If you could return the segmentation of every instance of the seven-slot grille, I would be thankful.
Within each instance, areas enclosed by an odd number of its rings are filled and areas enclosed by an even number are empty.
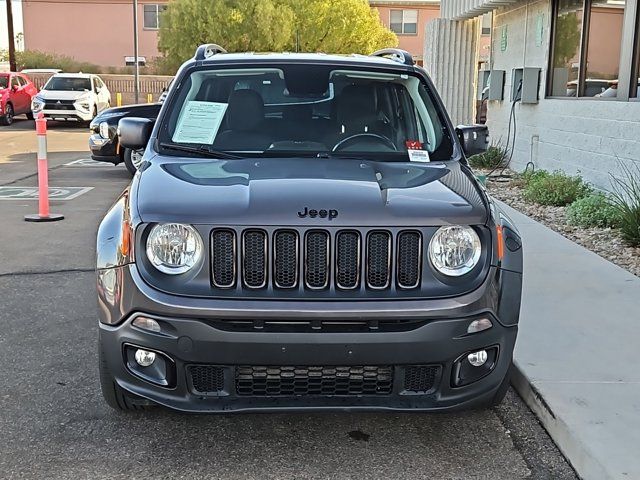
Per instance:
[[[333,287],[338,290],[356,290],[362,287],[372,290],[382,290],[390,288],[393,277],[399,289],[414,289],[420,287],[423,263],[422,232],[415,230],[402,230],[394,234],[386,230],[372,230],[362,233],[356,230],[345,229],[333,232],[317,229],[299,231],[292,229],[280,229],[271,233],[258,228],[251,228],[234,230],[230,228],[215,228],[211,234],[211,280],[215,288],[231,289],[237,285],[251,289],[259,289],[271,286],[276,289],[287,289],[324,290]]]

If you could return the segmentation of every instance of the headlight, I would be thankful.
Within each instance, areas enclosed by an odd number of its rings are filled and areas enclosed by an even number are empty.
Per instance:
[[[481,255],[481,243],[477,234],[471,227],[465,226],[445,226],[436,231],[429,244],[429,258],[434,268],[439,272],[448,276],[460,276],[465,274],[472,270],[477,264]]]
[[[37,112],[43,109],[45,103],[44,100],[38,97],[35,97],[32,99],[31,110]]]
[[[178,274],[185,273],[196,265],[202,257],[203,249],[203,242],[197,231],[190,225],[171,223],[155,225],[148,236],[146,250],[147,256],[152,264],[160,271],[167,274]]]
[[[101,137],[105,139],[109,139],[110,138],[109,133],[109,126],[107,122],[101,122],[99,125],[99,133]]]

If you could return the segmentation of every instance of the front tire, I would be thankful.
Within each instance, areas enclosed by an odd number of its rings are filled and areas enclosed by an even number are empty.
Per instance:
[[[0,117],[0,125],[10,126],[13,122],[14,116],[14,110],[12,104],[8,103],[7,102],[5,109],[5,113],[4,115]]]
[[[99,351],[99,364],[100,384],[103,397],[106,403],[112,408],[119,411],[143,411],[152,408],[145,400],[128,393],[117,384],[114,379],[108,368],[101,345]]]
[[[138,170],[142,161],[142,151],[135,151],[126,147],[123,157],[125,165],[130,173],[133,177]]]
[[[26,116],[28,120],[34,120],[35,118],[35,117],[32,111],[28,111],[30,112],[26,113]]]

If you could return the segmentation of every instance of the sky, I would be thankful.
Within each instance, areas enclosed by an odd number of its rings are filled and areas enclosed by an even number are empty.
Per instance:
[[[8,47],[8,40],[6,10],[6,0],[0,0],[0,50],[6,50]],[[13,13],[14,19],[14,34],[17,35],[23,31],[22,8],[21,0],[12,0]],[[16,48],[22,50],[22,45],[20,42],[16,42]]]

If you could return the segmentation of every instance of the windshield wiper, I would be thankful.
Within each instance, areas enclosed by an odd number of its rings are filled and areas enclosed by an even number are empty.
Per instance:
[[[315,155],[317,158],[330,159],[341,159],[378,162],[397,162],[408,161],[408,157],[398,155],[406,152],[384,152],[385,156],[381,158],[379,154],[382,152],[372,152],[371,157],[365,152],[334,151],[336,152],[320,152]]]
[[[192,153],[208,157],[222,159],[241,159],[245,157],[222,151],[211,149],[209,145],[189,146],[167,143],[159,143],[160,147],[172,150]]]

